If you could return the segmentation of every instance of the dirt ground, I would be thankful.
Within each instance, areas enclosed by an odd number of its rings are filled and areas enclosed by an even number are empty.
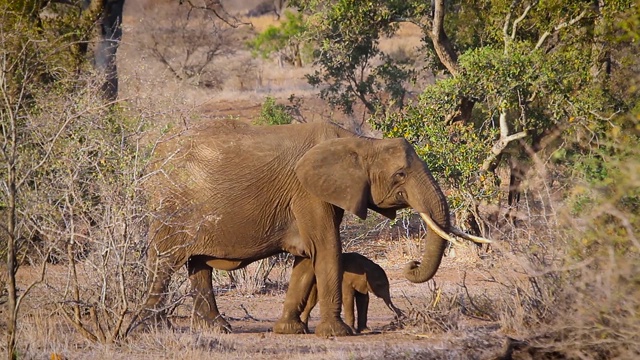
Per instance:
[[[461,311],[468,298],[466,290],[473,296],[490,294],[496,291],[495,284],[488,286],[484,274],[486,264],[473,256],[444,257],[442,265],[434,280],[424,284],[413,284],[404,279],[401,271],[406,260],[401,255],[393,259],[375,256],[376,250],[386,243],[374,240],[372,246],[361,250],[384,268],[390,280],[392,300],[407,316],[404,327],[397,328],[394,324],[393,314],[382,301],[371,294],[368,320],[369,332],[348,337],[321,339],[314,334],[298,335],[281,335],[272,333],[272,327],[281,314],[287,284],[250,295],[243,295],[232,288],[218,286],[217,304],[234,329],[232,334],[216,334],[207,330],[193,329],[189,325],[190,298],[176,311],[172,329],[161,329],[150,332],[135,332],[123,344],[104,346],[90,343],[81,337],[55,312],[50,312],[46,320],[38,317],[38,306],[28,300],[23,309],[23,336],[27,338],[35,337],[26,358],[42,358],[43,354],[57,354],[66,359],[92,359],[99,358],[128,359],[184,358],[273,359],[283,358],[290,359],[493,359],[502,354],[504,345],[507,338],[497,321],[484,320],[470,312]],[[37,269],[22,266],[18,274],[19,288],[24,289],[37,275]],[[30,298],[39,301],[46,297],[46,285],[35,289]],[[319,320],[319,306],[311,314],[309,329],[313,332]],[[65,266],[52,266],[48,274],[65,272]],[[434,306],[434,291],[441,291],[440,302]],[[423,319],[425,315],[434,314],[434,319]],[[429,312],[430,307],[437,307],[437,311]],[[472,254],[467,248],[464,254]],[[392,250],[388,254],[398,254]],[[66,340],[55,339],[61,336]],[[179,273],[176,277],[185,277]]]
[[[284,294],[262,295],[249,298],[234,296],[219,296],[219,302],[234,329],[234,334],[225,337],[233,347],[241,353],[252,353],[259,358],[276,358],[282,356],[289,358],[334,358],[421,359],[444,358],[451,359],[476,358],[481,359],[490,358],[501,351],[504,336],[497,334],[498,324],[463,316],[455,320],[457,329],[452,331],[434,332],[418,327],[409,327],[405,329],[392,329],[393,315],[380,299],[371,296],[368,323],[371,332],[344,338],[321,339],[314,335],[279,335],[271,332],[272,326],[280,315]],[[412,284],[405,280],[397,267],[391,268],[385,264],[391,284],[392,298],[395,304],[411,317],[413,308],[425,302],[431,291],[427,284]],[[461,270],[451,265],[442,267],[436,278],[444,291],[451,293],[456,291],[456,283],[461,276]],[[487,343],[485,348],[470,351],[464,341],[474,342],[478,341],[477,336]],[[481,287],[481,278],[476,276],[467,279],[467,286],[478,292]],[[312,332],[318,321],[318,309],[314,309],[309,326]]]

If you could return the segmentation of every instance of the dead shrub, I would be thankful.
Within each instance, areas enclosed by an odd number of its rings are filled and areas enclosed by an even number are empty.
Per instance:
[[[285,277],[286,273],[285,268],[290,267],[291,257],[289,254],[283,254],[274,256],[254,262],[243,268],[228,272],[228,275],[232,285],[236,291],[243,295],[251,295],[266,292],[269,288],[269,283],[275,285],[276,289],[282,290],[288,279]],[[276,267],[281,269],[279,276],[274,280],[269,278]]]
[[[636,358],[640,355],[640,247],[635,234],[640,223],[637,210],[640,180],[637,176],[640,170],[640,163],[635,158],[621,162],[613,162],[608,165],[627,170],[619,172],[611,187],[594,189],[579,183],[576,188],[583,187],[577,205],[587,211],[577,212],[572,198],[561,204],[554,200],[549,186],[544,183],[526,191],[515,218],[505,218],[501,226],[491,229],[503,239],[492,245],[491,259],[500,263],[499,268],[486,270],[487,281],[499,286],[493,304],[503,330],[514,338],[513,354],[527,354],[536,358],[570,358],[591,359]],[[591,196],[587,203],[583,197],[585,190]]]
[[[216,59],[233,54],[236,50],[235,43],[239,40],[235,38],[231,27],[216,16],[214,12],[203,8],[183,6],[176,7],[172,6],[170,15],[164,7],[159,7],[153,15],[146,18],[146,31],[150,36],[146,49],[153,57],[158,60],[178,79],[194,86],[216,89],[221,89],[225,76],[213,65]],[[167,25],[166,17],[170,19]]]

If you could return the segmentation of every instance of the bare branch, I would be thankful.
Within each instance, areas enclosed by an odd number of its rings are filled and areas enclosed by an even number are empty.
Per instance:
[[[505,53],[507,50],[509,41],[508,30],[509,25],[511,21],[511,18],[516,7],[520,4],[521,0],[513,0],[505,17],[505,20],[503,26],[503,38],[505,45]]]
[[[588,9],[584,9],[579,15],[567,22],[563,22],[557,25],[550,31],[546,31],[540,38],[534,49],[535,50],[539,49],[543,44],[548,36],[560,30],[569,26],[571,26],[581,20],[587,13]]]
[[[434,48],[439,58],[452,75],[456,76],[459,72],[459,68],[457,59],[457,55],[450,40],[446,34],[444,28],[444,20],[446,11],[445,8],[444,0],[434,1],[434,13],[431,31],[427,32],[433,42]]]
[[[39,284],[44,280],[47,262],[43,261],[40,268],[40,274],[39,278],[33,281],[17,299],[16,301],[15,312],[17,313],[19,309],[21,303],[25,296],[30,292],[33,287]],[[48,253],[47,251],[46,257],[49,257],[53,249],[54,248],[49,248]]]
[[[101,343],[105,343],[106,341],[106,337],[104,331],[101,326],[95,310],[95,305],[94,307],[93,305],[89,307],[89,314],[95,328],[95,333],[96,331],[97,336]]]
[[[509,130],[508,126],[506,110],[504,109],[500,112],[499,120],[500,138],[506,138],[509,134]]]
[[[515,20],[514,21],[512,27],[511,40],[514,40],[516,35],[517,27],[518,24],[525,19],[528,13],[531,9],[533,7],[537,5],[539,1],[534,1],[534,2],[528,5],[525,9],[522,15]]]
[[[484,161],[481,167],[481,171],[485,172],[489,170],[492,164],[495,160],[504,150],[510,142],[526,137],[528,134],[526,130],[513,134],[509,135],[509,129],[507,119],[506,109],[503,109],[500,114],[499,124],[500,128],[500,137],[492,147],[491,152],[488,156]]]
[[[206,0],[204,6],[195,5],[191,0],[181,0],[180,3],[181,4],[185,2],[193,9],[197,9],[209,11],[213,13],[216,17],[230,26],[236,28],[242,25],[247,25],[252,26],[251,22],[244,22],[232,15],[227,12],[224,7],[219,0]]]
[[[86,338],[91,341],[93,342],[97,342],[98,338],[93,334],[89,331],[80,323],[75,322],[62,306],[60,304],[59,308],[60,312],[67,321],[81,334]]]
[[[117,320],[109,339],[109,343],[111,343],[120,336],[120,332],[128,309],[128,303],[126,295],[126,291],[125,270],[124,266],[126,263],[127,255],[126,251],[121,254],[116,255],[122,255],[122,258],[118,266],[118,283],[121,299],[121,309]],[[127,222],[125,219],[125,226],[122,234],[125,239],[125,248],[127,248],[129,243],[128,228]]]

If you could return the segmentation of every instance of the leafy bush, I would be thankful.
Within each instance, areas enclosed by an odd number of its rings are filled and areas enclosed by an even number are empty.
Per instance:
[[[254,124],[259,125],[278,125],[289,124],[293,121],[293,117],[290,113],[288,107],[284,105],[276,103],[276,99],[270,96],[268,96],[263,104],[259,117],[254,121]]]
[[[277,26],[271,25],[247,44],[253,51],[254,56],[260,56],[265,59],[274,54],[278,55],[279,59],[295,66],[302,66],[302,63],[311,61],[311,57],[312,51],[309,43],[302,41],[302,36],[307,29],[307,26],[301,13],[293,13],[289,11],[285,11],[284,15],[286,19]]]
[[[479,175],[482,161],[490,149],[490,141],[496,130],[487,129],[483,132],[479,131],[471,124],[456,123],[450,126],[444,121],[444,115],[456,106],[450,100],[457,85],[457,79],[448,79],[426,89],[417,102],[408,106],[401,111],[395,112],[382,119],[377,119],[373,126],[389,137],[404,137],[416,146],[416,151],[427,163],[432,172],[451,189],[448,195],[449,200],[454,209],[468,204],[469,199],[492,202],[497,198],[498,179],[490,174]]]

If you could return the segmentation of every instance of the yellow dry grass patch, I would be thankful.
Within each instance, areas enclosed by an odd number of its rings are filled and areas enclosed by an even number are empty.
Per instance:
[[[270,26],[277,26],[281,23],[284,18],[282,15],[279,21],[276,16],[272,13],[269,14],[266,14],[261,16],[255,17],[244,17],[240,19],[245,22],[251,23],[254,28],[257,32],[261,32],[265,30]]]

